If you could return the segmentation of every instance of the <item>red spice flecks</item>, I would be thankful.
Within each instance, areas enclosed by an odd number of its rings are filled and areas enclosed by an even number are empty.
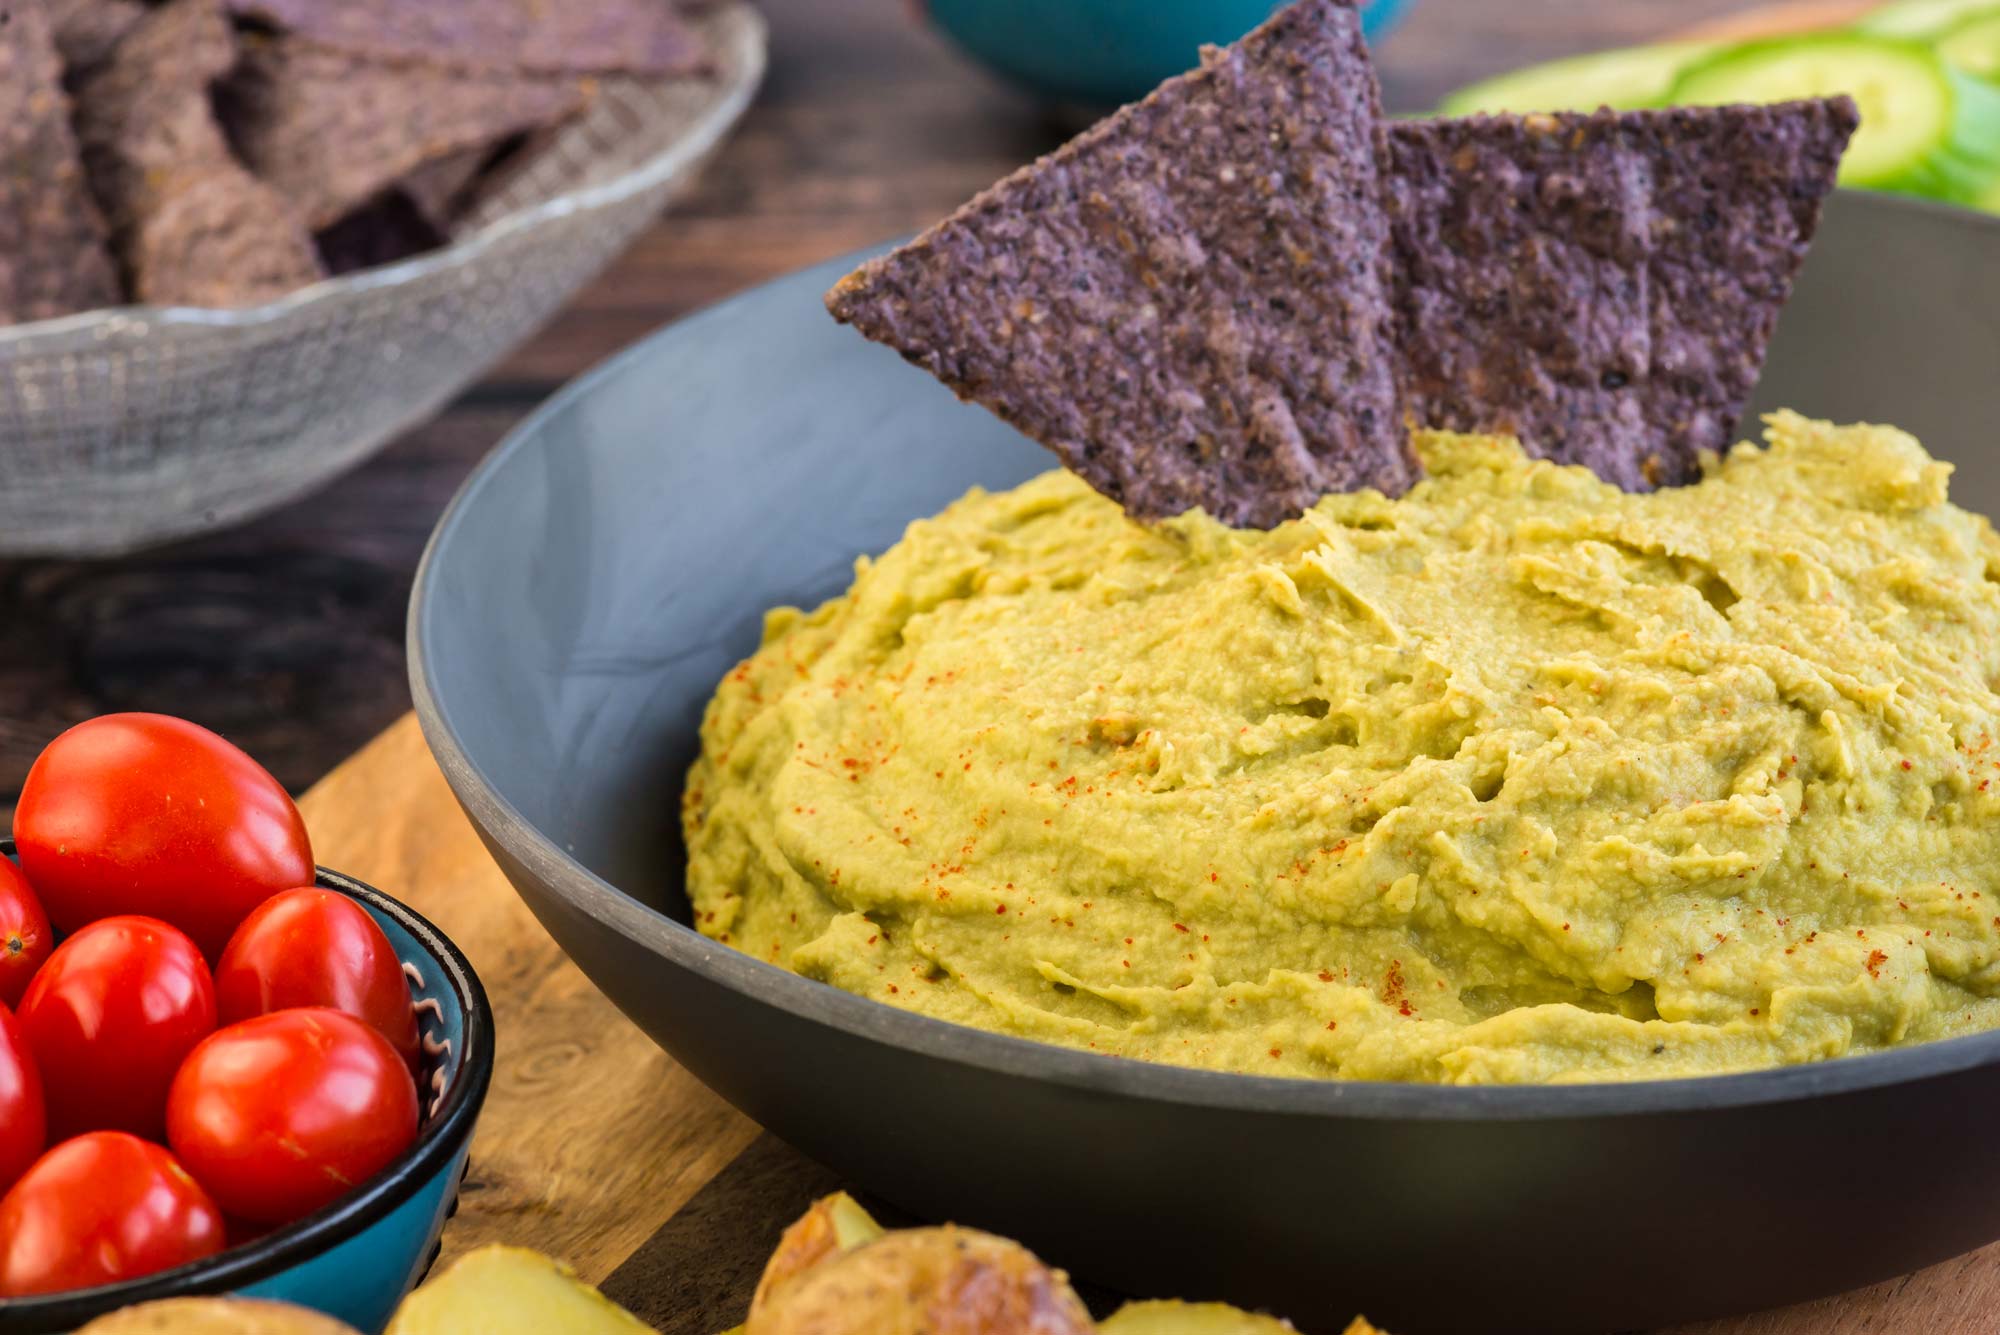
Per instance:
[[[1005,904],[996,905],[996,915],[1004,916],[1007,911]]]
[[[1326,1026],[1327,1031],[1333,1031],[1337,1030],[1337,1021],[1330,1020]]]
[[[889,984],[887,987],[888,992],[892,994],[899,994],[899,988],[894,984]]]
[[[1882,951],[1878,949],[1871,951],[1866,961],[1866,968],[1871,977],[1879,979],[1881,966],[1887,962],[1888,956]]]
[[[1282,1049],[1274,1047],[1269,1049],[1269,1054],[1271,1058],[1278,1059],[1282,1057]]]
[[[1913,767],[1912,762],[1907,759],[1901,761],[1901,768],[1906,771],[1910,771]]]
[[[1403,1000],[1398,1007],[1399,1014],[1404,1017],[1410,1017],[1415,1013],[1412,1004],[1407,1000]]]
[[[1317,975],[1320,981],[1324,983],[1330,983],[1334,980],[1331,972],[1327,970],[1322,970]]]
[[[1172,924],[1174,930],[1186,934],[1191,930],[1182,923],[1177,922]]]
[[[1402,996],[1405,988],[1405,982],[1400,969],[1400,960],[1392,960],[1385,975],[1383,987],[1383,1001],[1392,1003]],[[1406,1002],[1403,1013],[1408,1014]]]

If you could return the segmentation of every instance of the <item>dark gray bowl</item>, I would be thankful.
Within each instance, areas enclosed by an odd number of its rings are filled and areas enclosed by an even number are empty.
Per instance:
[[[808,982],[706,940],[687,926],[677,799],[704,703],[724,671],[753,647],[767,605],[816,601],[845,587],[855,553],[880,549],[974,483],[1006,486],[1050,464],[1042,450],[824,316],[819,298],[848,260],[792,275],[662,331],[571,386],[514,433],[471,479],[440,525],[419,575],[410,621],[413,690],[427,736],[458,796],[508,876],[556,939],[617,1004],[694,1073],[784,1139],[908,1210],[1014,1234],[1081,1276],[1131,1293],[1231,1298],[1331,1332],[1361,1309],[1400,1334],[1628,1329],[1800,1300],[1892,1276],[2000,1237],[2000,1032],[1815,1066],[1728,1077],[1598,1087],[1470,1088],[1324,1083],[1203,1073],[1083,1054],[941,1024]],[[1880,197],[1837,197],[1772,355],[1761,399],[1825,416],[1897,421],[1961,464],[1956,495],[1971,507],[2000,512],[2000,220]]]

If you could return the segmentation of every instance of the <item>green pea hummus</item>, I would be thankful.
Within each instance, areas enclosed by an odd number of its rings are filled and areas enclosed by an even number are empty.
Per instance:
[[[691,896],[701,929],[729,945],[843,989],[949,1021],[1128,1057],[1262,1074],[1475,1083],[1653,1078],[1804,1062],[1984,1029],[2000,1023],[2000,753],[1994,739],[2000,660],[2000,545],[1986,521],[1947,503],[1947,472],[1903,432],[1775,416],[1764,448],[1741,445],[1696,485],[1639,495],[1524,456],[1510,440],[1429,434],[1418,449],[1430,477],[1401,500],[1338,494],[1273,532],[1231,530],[1197,513],[1148,528],[1062,472],[1000,494],[972,493],[857,570],[851,591],[815,610],[771,613],[762,649],[727,676],[710,707],[684,802]]]

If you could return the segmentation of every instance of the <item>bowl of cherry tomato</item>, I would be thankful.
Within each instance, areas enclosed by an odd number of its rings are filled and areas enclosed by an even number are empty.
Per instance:
[[[159,1298],[230,1293],[294,1301],[375,1332],[429,1266],[464,1171],[468,1143],[493,1070],[492,1012],[463,953],[420,915],[367,885],[315,865],[304,823],[283,788],[242,751],[199,726],[158,715],[114,715],[80,724],[52,742],[28,775],[0,861],[0,1329],[25,1335],[69,1331],[110,1310]]]

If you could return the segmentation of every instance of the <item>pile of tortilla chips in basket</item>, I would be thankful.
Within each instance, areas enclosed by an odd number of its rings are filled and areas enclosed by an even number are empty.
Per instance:
[[[700,35],[667,0],[0,0],[0,324],[38,320],[127,302],[228,308],[268,301],[331,274],[391,261],[444,243],[455,221],[505,183],[561,125],[589,105],[596,77],[613,74],[662,79],[706,78],[710,63]]]

